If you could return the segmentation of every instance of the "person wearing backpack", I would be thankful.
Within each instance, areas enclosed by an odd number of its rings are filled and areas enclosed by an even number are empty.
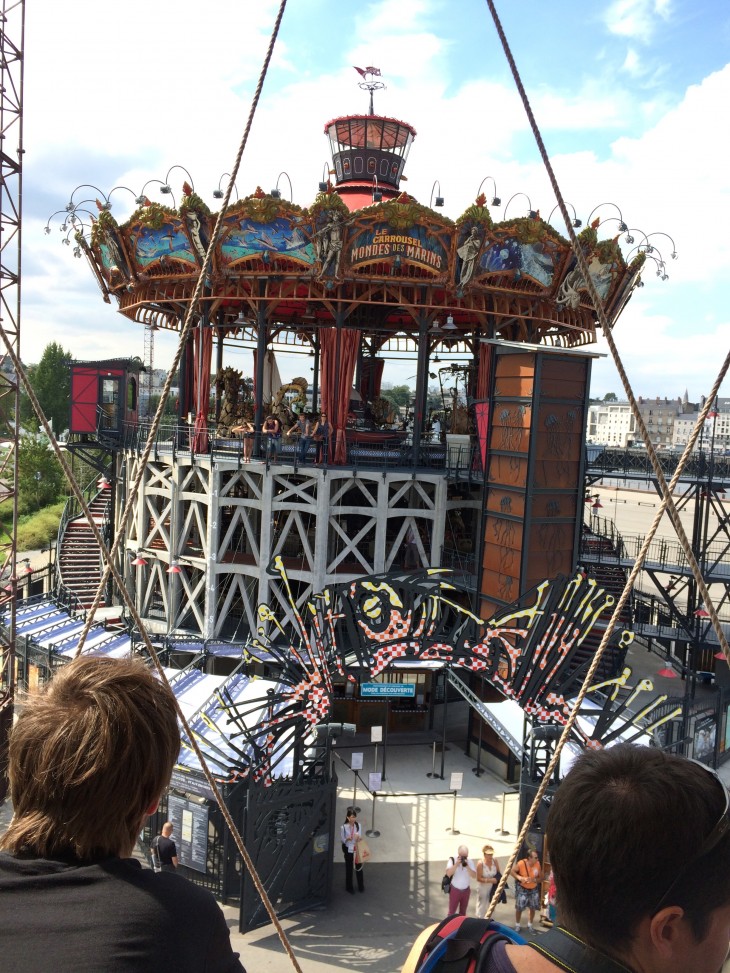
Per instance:
[[[453,916],[420,934],[401,973],[547,973],[719,973],[728,954],[730,935],[730,798],[723,782],[709,766],[653,747],[624,743],[598,750],[585,750],[577,759],[553,796],[545,830],[557,889],[557,925],[527,944],[519,934],[492,921]]]

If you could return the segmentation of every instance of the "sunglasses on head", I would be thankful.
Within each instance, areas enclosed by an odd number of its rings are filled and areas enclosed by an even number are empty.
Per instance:
[[[714,850],[730,829],[730,795],[723,781],[715,771],[700,761],[687,758],[713,777],[722,789],[724,798],[724,808],[719,819],[707,837],[702,843],[696,853],[681,864],[672,882],[661,897],[652,911],[651,915],[656,915],[665,904],[676,887],[684,877],[687,870],[702,858]]]

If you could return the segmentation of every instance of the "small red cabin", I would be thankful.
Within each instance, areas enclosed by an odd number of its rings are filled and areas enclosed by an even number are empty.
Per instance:
[[[115,359],[95,362],[71,362],[71,408],[69,432],[75,434],[99,435],[115,438],[120,436],[125,425],[136,425],[138,417],[139,387],[139,374],[145,368],[139,359]]]

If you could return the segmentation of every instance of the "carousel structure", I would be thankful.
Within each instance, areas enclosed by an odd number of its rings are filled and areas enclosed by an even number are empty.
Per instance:
[[[141,615],[153,632],[241,642],[258,629],[258,605],[276,604],[292,622],[289,600],[265,566],[281,556],[298,606],[329,585],[406,567],[455,569],[480,614],[510,603],[545,578],[575,569],[580,527],[585,416],[596,315],[568,241],[531,209],[521,214],[519,193],[504,208],[505,219],[495,222],[481,185],[474,202],[454,223],[440,213],[401,190],[401,180],[416,133],[411,124],[372,113],[372,80],[370,112],[337,118],[324,125],[332,157],[312,204],[305,209],[282,197],[281,190],[257,191],[231,205],[224,217],[179,372],[178,421],[158,429],[132,516],[113,530],[125,532],[123,568]],[[76,256],[86,256],[106,302],[117,301],[120,313],[148,328],[178,330],[190,304],[215,219],[189,178],[176,209],[151,201],[142,190],[131,218],[119,225],[112,214],[112,192],[93,199],[95,187],[79,187],[61,213]],[[150,430],[138,409],[139,378],[124,371],[120,379],[101,383],[95,418],[71,430],[71,444],[93,440],[112,452],[111,484],[118,513]],[[607,217],[584,228],[578,237],[609,319],[615,321],[639,281],[647,252],[640,246],[627,264],[616,236],[627,229],[617,206],[600,204]],[[416,380],[411,420],[406,426],[380,391],[386,359],[411,359]],[[428,385],[437,378],[448,393],[436,423],[427,408]],[[225,362],[231,346],[252,351],[252,374],[245,375]],[[300,354],[305,375],[279,377],[276,356]],[[303,442],[285,434],[309,413]],[[174,199],[168,173],[159,190]]]
[[[327,897],[336,782],[328,747],[334,734],[366,729],[434,730],[434,707],[456,691],[470,703],[468,744],[481,760],[484,739],[508,780],[522,775],[523,806],[541,781],[557,786],[551,768],[558,726],[567,727],[577,748],[650,734],[682,714],[665,695],[630,709],[654,687],[623,665],[632,634],[609,621],[618,594],[577,569],[584,499],[585,421],[600,305],[612,328],[651,259],[665,278],[664,263],[648,235],[636,240],[615,203],[597,205],[573,246],[518,192],[502,207],[492,176],[481,181],[472,204],[455,222],[445,217],[437,180],[427,207],[400,188],[416,131],[406,122],[373,113],[379,70],[362,70],[370,111],[332,119],[323,127],[332,153],[309,207],[281,198],[282,172],[270,193],[259,189],[214,214],[180,165],[132,194],[136,208],[126,221],[111,215],[117,192],[80,185],[60,212],[65,242],[88,263],[105,301],[145,328],[146,348],[157,329],[181,333],[175,419],[149,418],[151,380],[133,358],[73,363],[69,450],[96,464],[104,538],[117,553],[107,604],[124,603],[140,624],[117,645],[100,629],[86,631],[97,651],[126,652],[162,645],[174,693],[191,717],[164,815],[191,813],[221,785],[219,804],[235,809],[246,800],[246,839],[271,898],[301,905]],[[241,881],[222,826],[198,809],[207,851],[188,873],[216,871],[220,895]],[[416,390],[404,417],[382,393],[388,362],[409,362]],[[280,854],[281,821],[296,811],[297,862],[313,864],[305,881]],[[47,605],[28,605],[24,667],[47,625]],[[48,658],[60,631],[68,632],[67,653],[82,651],[74,621],[53,613]],[[525,739],[514,738],[488,707],[497,700],[517,711]],[[258,901],[247,878],[241,890],[241,928],[260,922]],[[59,535],[59,565],[66,538],[81,518],[68,516]],[[170,176],[178,168],[186,175],[177,206]],[[242,348],[251,360],[248,374],[232,365]],[[154,184],[173,207],[152,201],[145,191]],[[442,390],[439,408],[429,399],[431,381]]]

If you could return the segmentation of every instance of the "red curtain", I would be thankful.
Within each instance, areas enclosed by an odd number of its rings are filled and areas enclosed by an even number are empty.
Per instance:
[[[480,346],[479,363],[477,375],[476,392],[474,406],[477,430],[482,466],[482,470],[486,472],[486,464],[489,416],[489,383],[493,353],[493,346],[482,342]]]
[[[213,328],[204,325],[196,329],[194,348],[194,398],[196,415],[192,443],[192,450],[199,453],[207,452],[209,443],[207,421],[209,408],[210,390],[210,380],[213,340]]]
[[[333,439],[330,445],[330,449],[334,448],[334,463],[340,465],[345,464],[347,452],[345,428],[361,336],[360,330],[338,329],[330,327],[320,331],[321,363],[321,393],[322,411],[326,414],[333,429]]]
[[[372,357],[365,357],[362,362],[359,391],[363,402],[370,401],[380,395],[384,363],[384,359]]]

